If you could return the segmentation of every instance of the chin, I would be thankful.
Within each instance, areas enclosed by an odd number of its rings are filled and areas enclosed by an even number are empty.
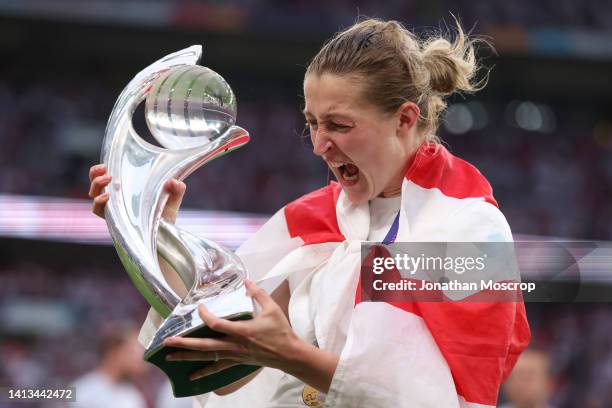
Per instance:
[[[366,203],[375,197],[376,197],[376,192],[374,187],[369,178],[362,174],[362,179],[358,181],[358,183],[352,186],[347,186],[340,182],[340,184],[344,192],[351,203],[355,205],[358,205]]]

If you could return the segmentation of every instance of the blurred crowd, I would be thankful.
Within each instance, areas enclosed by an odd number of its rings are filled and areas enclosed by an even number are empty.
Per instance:
[[[136,331],[146,315],[148,307],[125,273],[119,270],[97,267],[91,263],[85,265],[67,264],[51,267],[35,262],[2,263],[0,269],[0,384],[9,387],[56,387],[63,388],[77,384],[77,408],[103,406],[85,402],[91,400],[90,391],[100,400],[115,398],[120,407],[121,395],[114,395],[112,386],[102,393],[99,378],[115,377],[117,387],[114,391],[131,396],[131,401],[144,401],[141,405],[133,403],[133,407],[153,407],[165,385],[164,375],[145,364],[141,357],[144,349],[136,341]],[[48,404],[20,403],[19,406],[47,408]]]
[[[427,2],[420,2],[416,0],[395,0],[383,2],[372,0],[362,1],[344,0],[331,3],[322,1],[284,1],[272,0],[264,2],[237,0],[238,7],[262,18],[271,11],[276,15],[280,11],[291,17],[300,16],[301,20],[314,16],[313,10],[325,8],[326,14],[323,23],[346,23],[359,14],[384,18],[393,18],[415,22],[419,26],[428,25],[438,26],[440,17],[447,17],[448,10],[459,16],[467,24],[493,24],[503,26],[511,26],[584,29],[606,31],[612,31],[612,8],[607,0],[593,0],[577,1],[569,0],[557,1],[551,0],[510,2],[499,0],[443,0]],[[257,29],[257,19],[253,18],[253,29]]]
[[[612,341],[607,334],[612,327],[611,304],[560,304],[528,303],[526,306],[532,332],[531,349],[545,356],[545,368],[550,384],[550,406],[559,408],[570,407],[599,408],[612,406]],[[530,392],[530,381],[536,383],[538,379],[533,372],[528,373],[526,368],[515,373],[523,375],[523,394]],[[506,384],[506,388],[515,386],[512,381]]]
[[[94,83],[30,84],[24,88],[0,82],[0,192],[6,193],[78,197],[86,197],[89,182],[87,178],[89,167],[98,162],[107,119],[116,97]],[[256,213],[269,213],[305,192],[326,184],[327,174],[321,162],[314,160],[301,135],[303,119],[299,117],[298,101],[288,104],[278,101],[273,103],[239,100],[238,125],[245,127],[252,135],[253,141],[242,149],[206,165],[191,178],[185,204],[205,209],[238,210]],[[148,136],[142,113],[138,111],[134,123],[141,135]]]
[[[515,233],[532,234],[584,239],[612,239],[612,224],[600,221],[612,218],[612,125],[589,113],[592,107],[550,107],[557,120],[555,128],[546,132],[529,130],[507,123],[503,114],[507,101],[495,100],[482,103],[489,117],[486,126],[459,134],[450,131],[454,117],[447,117],[439,131],[442,139],[453,152],[476,165],[492,183],[495,196]],[[37,82],[19,85],[0,81],[0,192],[86,198],[89,182],[87,176],[89,167],[98,162],[105,124],[116,96],[95,82]],[[301,98],[249,99],[238,94],[238,123],[251,133],[252,141],[245,147],[206,165],[190,177],[185,205],[197,208],[271,214],[286,203],[327,183],[330,176],[323,162],[312,154],[301,113]],[[148,135],[142,112],[137,109],[134,122],[141,135]]]
[[[40,384],[41,379],[61,382],[76,376],[85,368],[96,364],[96,346],[101,331],[109,321],[122,320],[138,322],[143,319],[148,309],[144,300],[139,294],[127,276],[118,271],[113,274],[107,269],[72,265],[52,268],[36,262],[23,262],[1,266],[0,283],[0,294],[2,309],[2,335],[13,334],[18,337],[4,341],[0,353],[3,362],[9,362],[0,368],[0,383],[21,386]],[[11,380],[6,382],[6,375]]]
[[[220,30],[277,31],[311,33],[314,24],[322,31],[336,30],[337,26],[349,23],[358,15],[400,19],[413,22],[420,26],[437,26],[441,17],[448,17],[448,10],[459,16],[469,25],[486,23],[502,26],[516,26],[542,28],[581,29],[612,31],[612,8],[608,0],[563,0],[559,1],[549,0],[531,1],[525,0],[510,2],[499,0],[439,0],[424,2],[413,0],[391,0],[383,2],[372,0],[340,0],[332,2],[319,0],[312,1],[300,0],[269,0],[265,1],[245,0],[220,1],[216,0],[129,0],[132,10],[141,8],[144,3],[149,4],[149,13],[155,16],[165,15],[171,18],[171,23],[187,26],[206,26]],[[76,10],[84,11],[83,15],[88,17],[87,8],[97,11],[105,7],[112,7],[117,0],[91,0],[84,2],[77,0],[69,0],[56,5],[53,15],[59,10],[64,10],[69,15]],[[126,18],[135,13],[127,11]],[[49,11],[50,7],[41,9]]]

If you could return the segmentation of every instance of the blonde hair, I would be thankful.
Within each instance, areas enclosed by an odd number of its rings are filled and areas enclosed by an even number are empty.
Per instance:
[[[321,75],[326,73],[345,76],[354,76],[364,84],[364,97],[366,101],[378,107],[384,113],[394,113],[405,101],[412,101],[419,107],[421,114],[418,124],[418,128],[428,141],[439,141],[435,135],[441,114],[447,106],[445,98],[458,91],[473,92],[482,88],[486,83],[486,77],[477,82],[473,81],[478,68],[474,48],[475,40],[468,39],[458,21],[456,19],[457,31],[453,42],[443,35],[437,34],[421,40],[397,21],[383,21],[376,19],[368,19],[357,23],[336,35],[324,45],[308,66],[306,75],[312,74]]]

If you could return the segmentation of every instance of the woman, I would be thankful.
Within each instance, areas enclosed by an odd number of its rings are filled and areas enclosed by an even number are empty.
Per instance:
[[[415,407],[495,406],[499,386],[528,342],[530,336],[522,303],[446,302],[365,302],[358,294],[361,241],[512,241],[510,230],[493,197],[489,183],[473,166],[455,157],[436,141],[438,118],[446,106],[443,98],[457,91],[472,92],[478,87],[471,81],[477,68],[472,44],[459,28],[454,43],[438,36],[422,41],[396,22],[369,19],[354,25],[327,42],[309,65],[304,79],[305,115],[316,154],[325,161],[338,181],[284,206],[238,252],[258,285],[247,281],[248,291],[261,307],[261,313],[249,322],[232,322],[218,319],[201,306],[201,317],[211,328],[228,334],[223,340],[169,338],[167,344],[187,349],[170,358],[216,361],[194,377],[201,377],[235,364],[248,363],[266,367],[246,379],[220,390],[206,402],[206,406],[282,407],[314,406],[347,407]],[[101,215],[109,195],[99,193],[110,181],[103,166],[94,166],[90,173],[94,213]],[[181,182],[169,181],[165,187],[174,195],[163,215],[173,221],[185,187]],[[143,334],[152,335],[155,316],[146,321]]]

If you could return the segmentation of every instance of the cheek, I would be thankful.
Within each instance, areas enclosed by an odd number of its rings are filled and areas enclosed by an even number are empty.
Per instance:
[[[386,188],[392,180],[396,177],[399,167],[403,166],[403,159],[400,147],[396,143],[396,139],[388,138],[372,146],[367,159],[366,158],[367,166],[367,177],[373,185],[374,190],[380,190]]]
[[[377,134],[373,134],[368,137],[362,139],[355,151],[354,160],[359,161],[358,166],[375,177],[379,175],[378,173],[384,173],[390,168],[394,167],[394,163],[398,160],[397,147],[392,139],[387,137],[382,137]]]
[[[369,167],[369,164],[375,162],[380,153],[381,147],[378,142],[376,133],[356,130],[346,135],[336,138],[336,144],[343,152],[361,168]]]

